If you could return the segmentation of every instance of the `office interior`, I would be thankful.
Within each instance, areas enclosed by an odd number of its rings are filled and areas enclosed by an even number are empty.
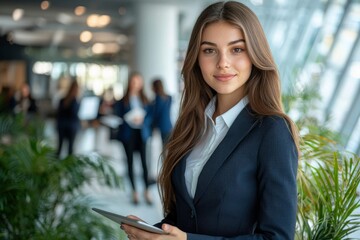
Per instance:
[[[56,105],[61,92],[68,87],[70,76],[76,76],[82,88],[83,110],[81,117],[84,121],[84,128],[89,128],[88,122],[97,114],[97,99],[111,89],[116,100],[121,99],[126,88],[128,74],[135,69],[144,75],[146,93],[150,98],[154,96],[151,90],[151,81],[156,77],[163,79],[166,91],[176,99],[173,117],[176,122],[176,109],[181,97],[182,85],[181,69],[193,23],[196,17],[205,6],[216,1],[210,0],[95,0],[91,1],[79,0],[0,0],[0,91],[5,85],[19,90],[23,83],[28,83],[32,94],[38,105],[41,116],[51,123],[55,115]],[[280,73],[284,98],[294,98],[298,100],[292,105],[285,105],[286,110],[294,120],[300,120],[305,113],[320,125],[325,126],[338,134],[338,145],[345,150],[360,155],[360,0],[245,0],[241,2],[249,6],[257,15],[262,23]],[[160,217],[161,206],[157,206],[155,210]]]
[[[181,67],[194,18],[204,6],[214,1],[201,0],[165,1],[154,0],[120,1],[115,0],[93,1],[71,1],[1,0],[0,5],[0,86],[10,85],[16,89],[24,82],[28,82],[44,116],[51,116],[57,91],[66,87],[68,76],[76,75],[83,88],[89,93],[99,96],[112,87],[116,99],[120,99],[125,92],[128,72],[137,69],[144,75],[147,94],[152,97],[150,83],[153,78],[159,77],[165,80],[165,88],[171,95],[181,96]],[[318,99],[313,108],[307,110],[309,114],[341,135],[341,143],[347,150],[360,154],[360,73],[359,56],[360,2],[356,0],[319,0],[315,1],[263,0],[243,1],[255,11],[263,25],[280,71],[283,93],[296,95],[305,89],[314,89]],[[296,109],[289,109],[290,114],[296,119],[302,117]]]

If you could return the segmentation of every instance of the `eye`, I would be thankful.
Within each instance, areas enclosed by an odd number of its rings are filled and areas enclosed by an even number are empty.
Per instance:
[[[209,54],[215,53],[215,50],[210,48],[206,48],[202,50],[204,52],[202,53]]]
[[[241,48],[234,48],[233,51],[235,53],[242,53],[240,52],[245,51]]]

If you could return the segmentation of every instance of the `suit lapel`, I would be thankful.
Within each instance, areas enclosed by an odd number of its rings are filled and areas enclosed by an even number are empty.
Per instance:
[[[175,185],[175,186],[179,192],[179,196],[181,196],[186,202],[189,206],[193,206],[192,198],[190,196],[187,190],[185,180],[185,174],[186,164],[186,160],[190,153],[189,153],[184,157],[182,159],[177,165],[174,170],[173,177],[174,177],[173,182]]]
[[[200,173],[194,198],[194,205],[198,201],[205,191],[216,173],[224,162],[235,148],[250,131],[255,125],[257,121],[250,113],[249,107],[247,105],[241,112],[235,120],[225,137],[221,142],[209,159]]]

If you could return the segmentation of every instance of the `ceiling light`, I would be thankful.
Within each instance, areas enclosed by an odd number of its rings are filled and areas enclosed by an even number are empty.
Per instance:
[[[42,10],[47,10],[49,8],[50,4],[50,2],[48,1],[42,1],[40,6]]]
[[[100,54],[104,52],[105,48],[104,44],[100,43],[95,43],[92,48],[93,53],[98,54]]]
[[[17,8],[19,9],[15,9],[12,14],[12,17],[14,21],[18,21],[19,20],[23,17],[24,11],[23,9]]]
[[[105,53],[110,54],[108,53],[113,54],[119,51],[120,50],[120,46],[118,44],[114,43],[105,43],[107,44],[101,43],[97,43],[93,45],[92,50],[94,54],[103,54]]]
[[[97,27],[97,23],[98,21],[99,15],[95,14],[92,14],[88,16],[87,21],[87,25],[90,27]]]
[[[110,16],[106,15],[101,15],[100,17],[99,15],[98,22],[98,27],[104,27],[108,25],[111,21],[111,20]]]
[[[90,41],[92,38],[92,33],[89,31],[83,31],[80,35],[80,41],[85,43]]]
[[[77,7],[76,7],[74,11],[75,15],[79,16],[83,15],[86,11],[86,8],[83,6],[79,6]]]
[[[105,44],[105,53],[111,53],[113,54],[119,51],[120,50],[120,46],[118,44],[114,43],[109,43]]]
[[[90,27],[95,27],[99,28],[107,26],[111,21],[111,20],[110,16],[106,15],[101,15],[101,16],[97,14],[91,14],[87,19],[87,25]]]

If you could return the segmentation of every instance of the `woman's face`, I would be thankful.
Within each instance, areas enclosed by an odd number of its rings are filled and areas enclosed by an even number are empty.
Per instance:
[[[132,93],[136,93],[140,92],[143,87],[143,81],[142,76],[138,75],[134,75],[134,77],[133,75],[130,81],[130,88]]]
[[[208,24],[203,31],[198,59],[203,77],[208,85],[217,92],[218,96],[228,96],[239,101],[244,95],[244,87],[249,78],[252,67],[252,63],[247,52],[245,40],[241,30],[235,26],[223,21]]]

